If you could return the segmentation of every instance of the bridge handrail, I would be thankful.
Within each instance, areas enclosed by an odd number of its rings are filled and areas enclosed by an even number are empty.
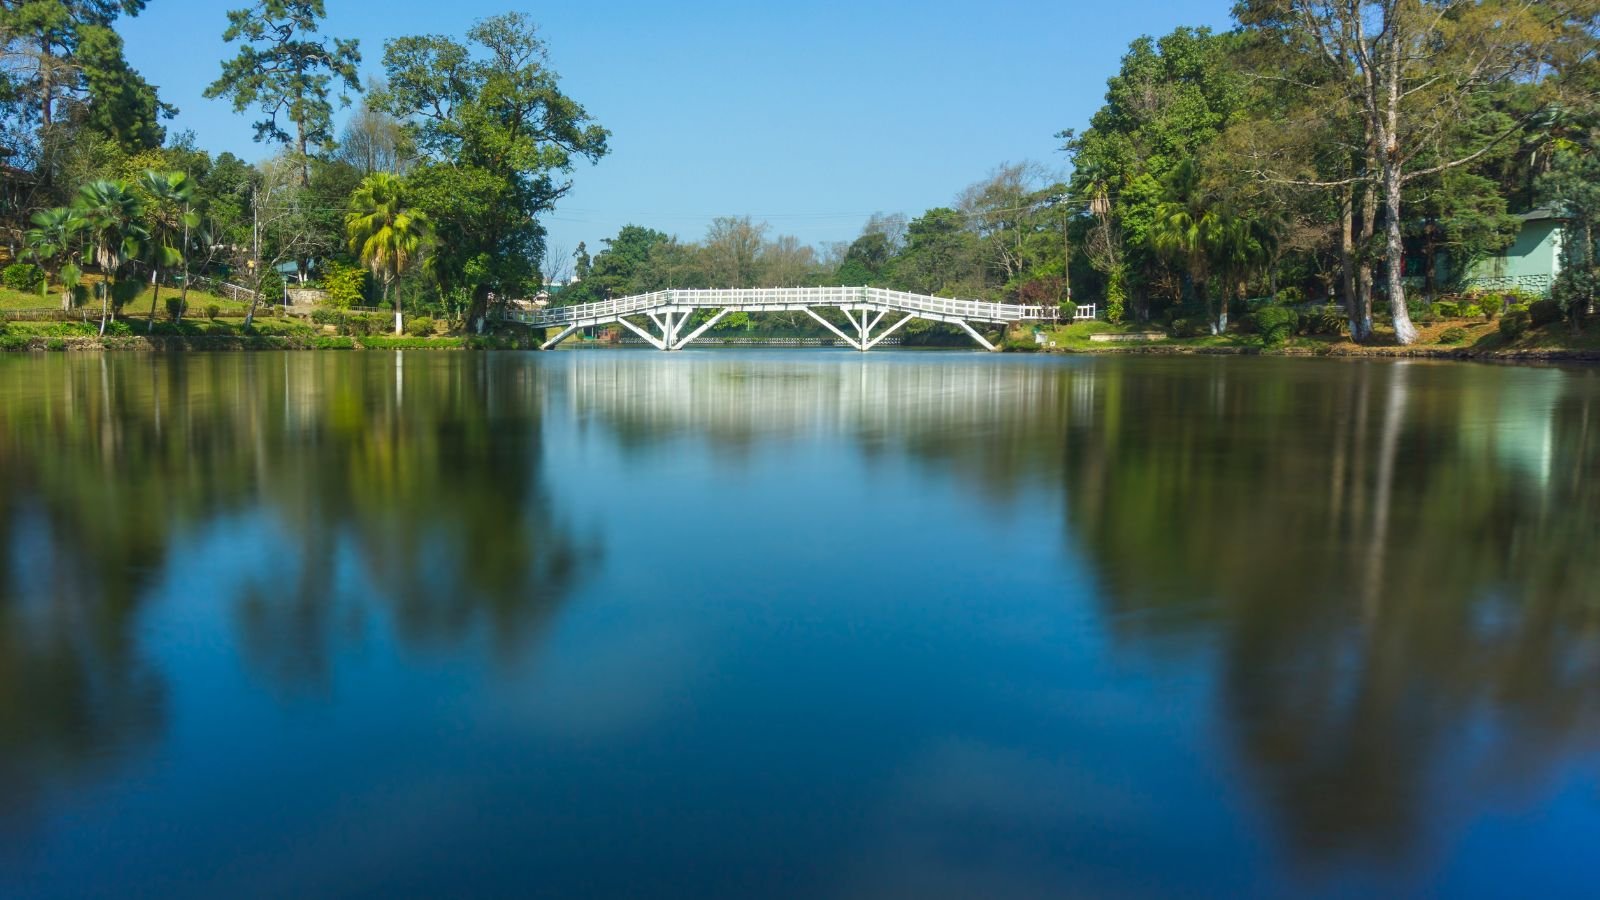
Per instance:
[[[807,288],[711,289],[671,289],[571,306],[501,313],[503,319],[537,325],[554,325],[642,313],[665,307],[695,307],[700,308],[792,304],[826,306],[849,306],[869,303],[907,311],[966,318],[1011,321],[1055,319],[1058,314],[1055,307],[991,303],[987,301],[936,297],[872,287],[811,287]]]

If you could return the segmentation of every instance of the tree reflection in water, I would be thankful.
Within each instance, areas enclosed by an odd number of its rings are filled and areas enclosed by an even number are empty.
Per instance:
[[[1600,378],[1588,371],[1465,369],[1411,364],[1270,365],[1267,378],[1239,363],[1217,363],[1203,380],[1189,366],[1103,367],[1096,375],[1095,404],[1068,424],[1067,503],[1077,535],[1103,572],[1108,621],[1129,648],[1164,646],[1144,639],[1171,632],[1202,635],[1214,645],[1220,674],[1217,716],[1238,747],[1240,768],[1268,799],[1294,849],[1310,858],[1332,859],[1347,851],[1403,858],[1423,839],[1424,812],[1463,797],[1486,798],[1533,786],[1553,764],[1600,748],[1600,570],[1594,546],[1600,534]]]
[[[820,431],[847,436],[886,461],[914,457],[1008,505],[1062,497],[1076,556],[1089,560],[1099,581],[1104,623],[1125,654],[1186,653],[1207,646],[1218,676],[1215,717],[1236,748],[1242,776],[1262,794],[1295,854],[1330,862],[1348,853],[1413,859],[1428,823],[1453,797],[1488,798],[1532,789],[1558,764],[1600,747],[1600,372],[1574,370],[1258,359],[1106,359],[1059,361],[896,355],[875,358],[712,361],[594,354],[574,361],[552,388],[631,447],[694,436],[735,454]]]
[[[540,356],[429,354],[41,357],[0,361],[0,823],[28,825],[51,784],[91,777],[167,732],[179,685],[148,654],[140,622],[201,571],[252,674],[282,693],[317,693],[337,688],[336,663],[380,621],[405,654],[488,645],[503,662],[525,659],[594,555],[556,511],[545,461],[550,416],[621,450],[571,479],[614,478],[631,490],[629,464],[678,475],[671,449],[716,454],[709,478],[732,478],[767,447],[818,447],[828,463],[854,464],[966,488],[994,509],[1059,509],[1068,528],[1038,534],[1051,557],[1087,564],[1093,644],[1024,646],[1022,653],[1096,653],[1107,636],[1114,661],[1075,667],[1089,681],[1126,679],[1128,661],[1171,662],[1202,689],[1234,777],[1268,812],[1289,852],[1308,864],[1335,865],[1351,856],[1415,861],[1445,828],[1486,815],[1495,798],[1533,796],[1600,745],[1600,487],[1600,374],[1589,371],[1247,359],[1028,359],[982,356],[578,352]],[[706,624],[705,666],[736,662],[783,683],[841,671],[875,672],[881,692],[833,699],[843,722],[881,718],[926,730],[910,736],[861,728],[852,774],[895,772],[929,744],[955,749],[934,760],[985,792],[991,759],[1041,759],[1037,779],[1092,783],[1091,756],[1050,758],[1053,737],[1106,738],[1092,711],[1070,710],[1054,720],[989,683],[1015,645],[956,620],[968,606],[875,608],[911,635],[943,635],[974,659],[952,659],[934,682],[963,691],[899,718],[872,703],[915,695],[919,671],[868,636],[835,645],[785,619],[839,608],[813,603],[817,580],[769,543],[767,606],[741,618],[737,584],[706,604],[733,620]],[[723,684],[687,699],[699,718],[651,717],[641,744],[609,747],[591,735],[575,759],[620,761],[671,812],[672,754],[653,759],[640,745],[718,753],[716,725],[750,699]],[[602,612],[607,625],[565,649],[570,682],[594,676],[593,652],[638,655],[630,597]],[[615,774],[596,764],[554,788],[600,822],[636,799],[604,795]],[[669,563],[688,559],[699,536],[659,531],[632,508],[596,512],[618,534],[651,540]],[[714,799],[767,825],[828,811],[740,808],[743,796],[797,802],[754,774]],[[815,671],[772,674],[749,661],[772,649]],[[1017,733],[954,735],[955,722],[1014,724]],[[812,520],[817,553],[833,549],[826,506]],[[945,540],[987,527],[973,522],[927,524]],[[521,732],[507,725],[503,758],[522,761]],[[701,835],[736,856],[745,834]],[[737,520],[781,529],[782,508]],[[1052,597],[1026,607],[1034,616],[1066,615]],[[782,703],[752,702],[787,728]],[[765,498],[782,497],[787,483],[758,483]],[[665,619],[688,607],[660,603],[652,612]],[[1018,795],[1066,796],[1026,783]],[[1031,673],[1060,671],[1030,656]],[[966,499],[927,509],[968,511]],[[537,708],[538,678],[522,697]],[[1147,685],[1129,695],[1159,702]]]
[[[253,517],[287,538],[236,549],[245,578],[206,585],[206,602],[233,606],[244,655],[279,688],[302,689],[323,683],[339,642],[354,639],[340,618],[341,598],[387,616],[403,643],[417,649],[482,637],[508,658],[526,651],[578,576],[585,549],[558,523],[543,494],[540,370],[489,356],[464,360],[423,355],[242,354],[188,357],[55,355],[0,361],[0,543],[7,564],[0,574],[0,794],[10,820],[39,788],[57,776],[91,772],[162,732],[166,684],[141,652],[137,623],[149,595],[197,561],[187,557],[207,534],[238,544],[261,536],[236,525]],[[361,592],[340,584],[359,576]]]

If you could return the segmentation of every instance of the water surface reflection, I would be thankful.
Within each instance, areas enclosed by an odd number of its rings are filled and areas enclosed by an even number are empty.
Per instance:
[[[533,882],[556,894],[916,896],[1416,893],[1577,895],[1600,874],[1589,847],[1600,825],[1600,377],[1593,371],[1232,359],[1017,359],[980,354],[619,353],[37,357],[0,359],[0,888],[48,896],[121,889],[168,894],[510,890]]]

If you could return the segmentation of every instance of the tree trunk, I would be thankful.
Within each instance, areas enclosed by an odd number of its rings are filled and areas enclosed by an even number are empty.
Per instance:
[[[306,189],[310,187],[308,144],[304,122],[297,122],[297,150],[299,157],[301,180],[301,187]]]
[[[1361,327],[1359,341],[1368,341],[1373,335],[1373,296],[1374,280],[1370,249],[1376,226],[1378,195],[1375,185],[1367,183],[1362,186],[1362,219],[1358,233],[1356,274],[1358,309]]]
[[[181,253],[182,283],[178,313],[175,322],[181,324],[182,317],[186,309],[190,278],[187,255],[190,249],[190,227],[188,223],[189,210],[186,205],[185,214],[184,235]]]
[[[1432,221],[1425,226],[1423,251],[1424,255],[1424,299],[1431,306],[1437,296],[1437,227]]]
[[[483,334],[486,329],[488,306],[487,291],[480,285],[472,288],[471,299],[467,314],[468,327],[479,334]]]
[[[55,87],[53,77],[53,55],[51,51],[52,43],[47,32],[40,40],[40,61],[41,97],[40,101],[41,125],[41,134],[49,130],[53,123],[53,101]]]
[[[1213,302],[1208,287],[1208,279],[1202,277],[1198,278],[1192,278],[1195,290],[1202,302],[1208,322],[1213,334],[1217,333],[1216,326],[1217,320]]]
[[[253,291],[251,301],[244,322],[243,329],[248,332],[253,326],[253,319],[261,297],[261,290],[263,278],[260,263],[256,267],[256,273],[253,283]]]
[[[159,267],[152,267],[151,283],[153,291],[152,302],[149,319],[147,326],[147,334],[152,333],[157,313],[159,294]]]
[[[1398,75],[1399,61],[1391,58],[1386,76],[1386,116],[1379,129],[1379,140],[1383,153],[1383,175],[1386,222],[1386,258],[1388,297],[1397,340],[1402,346],[1415,343],[1417,332],[1409,316],[1403,283],[1404,261],[1401,214],[1402,163],[1395,135],[1398,122],[1399,92]]]
[[[1340,239],[1341,297],[1349,321],[1351,337],[1358,342],[1363,339],[1362,326],[1363,322],[1356,292],[1356,278],[1354,252],[1355,236],[1355,186],[1346,186],[1341,205]]]
[[[393,297],[393,302],[395,317],[395,335],[399,336],[403,334],[403,325],[400,298],[396,292]],[[386,302],[390,297],[392,285],[392,279],[386,279],[384,283],[384,290]]]

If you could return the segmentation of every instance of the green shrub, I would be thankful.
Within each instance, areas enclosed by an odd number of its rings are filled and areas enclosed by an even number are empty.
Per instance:
[[[1526,334],[1532,326],[1532,317],[1529,311],[1515,308],[1500,318],[1498,328],[1501,335],[1509,341],[1514,341]]]
[[[1178,338],[1187,338],[1198,337],[1209,333],[1209,327],[1202,318],[1174,318],[1170,327],[1172,336]]]
[[[335,263],[329,263],[325,268],[320,281],[329,305],[339,308],[345,308],[364,305],[368,274],[363,268]]]
[[[1560,321],[1562,317],[1562,311],[1558,303],[1553,300],[1540,300],[1530,304],[1528,308],[1531,324],[1536,327],[1547,325]]]
[[[320,335],[312,337],[312,345],[317,349],[340,350],[350,350],[355,348],[354,341],[349,337]]]
[[[188,312],[186,303],[179,297],[170,297],[165,301],[165,305],[169,319],[175,321]]]
[[[355,336],[364,336],[383,333],[385,326],[385,322],[382,316],[354,315],[349,315],[344,318],[341,330],[344,334]]]
[[[220,316],[221,310],[220,304],[210,303],[205,306],[205,313],[208,320],[214,321]]]
[[[1482,314],[1482,310],[1477,304],[1467,304],[1460,307],[1458,316],[1462,318],[1479,318]]]
[[[1304,302],[1305,297],[1304,292],[1300,287],[1294,286],[1288,286],[1278,289],[1276,300],[1280,303],[1290,305],[1298,304]]]
[[[1511,289],[1502,293],[1503,301],[1506,308],[1517,306],[1527,306],[1540,300],[1542,296],[1529,291],[1518,289]]]
[[[1441,317],[1450,318],[1458,317],[1460,314],[1461,305],[1453,301],[1440,301],[1433,304],[1433,310],[1435,314]]]
[[[15,263],[6,267],[0,274],[0,283],[16,291],[38,293],[45,289],[45,273],[39,266],[29,263]]]
[[[61,337],[53,337],[46,340],[46,350],[57,352],[65,351],[67,348],[65,339]]]
[[[425,337],[433,334],[435,326],[434,320],[427,316],[420,316],[412,319],[405,327],[406,334],[416,337]]]
[[[346,318],[345,314],[337,310],[319,306],[313,309],[311,316],[313,323],[320,325],[342,325]]]
[[[1300,323],[1301,334],[1336,336],[1344,334],[1348,326],[1348,321],[1343,311],[1337,307],[1329,306],[1310,311],[1301,316]]]
[[[1452,327],[1444,330],[1439,336],[1438,343],[1443,344],[1459,344],[1465,342],[1469,335],[1465,328],[1457,327]]]
[[[1261,334],[1265,345],[1272,346],[1282,343],[1296,331],[1299,323],[1299,315],[1292,309],[1279,306],[1267,306],[1253,313],[1249,318],[1255,330]]]

